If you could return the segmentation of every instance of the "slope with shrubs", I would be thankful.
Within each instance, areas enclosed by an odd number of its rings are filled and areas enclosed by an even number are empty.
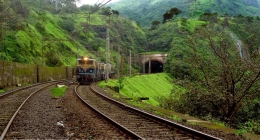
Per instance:
[[[122,81],[110,79],[108,82],[109,83],[103,82],[102,81],[99,85],[102,87],[108,86],[109,87],[120,87],[119,92],[121,94],[125,96],[126,97],[132,98],[135,100],[137,100],[142,97],[147,97],[150,99],[148,100],[144,100],[143,102],[156,106],[160,106],[160,99],[163,97],[167,97],[174,94],[178,94],[183,92],[186,90],[185,89],[179,86],[174,85],[172,82],[173,81],[173,77],[169,74],[165,73],[161,73],[159,74],[142,75],[138,75],[131,77],[127,77],[120,80]],[[121,88],[120,86],[121,83]]]
[[[79,8],[70,3],[68,4],[60,5],[60,11],[55,11],[52,1],[45,1],[39,2],[31,0],[25,1],[9,1],[5,0],[3,4],[11,6],[8,8],[0,7],[2,11],[6,10],[5,13],[0,15],[3,18],[8,20],[0,20],[4,27],[0,29],[3,33],[1,38],[5,38],[1,40],[0,47],[3,48],[4,52],[0,51],[1,59],[23,63],[38,64],[43,64],[44,61],[47,66],[62,66],[64,65],[75,66],[76,56],[89,55],[99,60],[104,61],[105,59],[106,35],[106,27],[109,17],[106,13],[112,10],[107,8],[102,8],[91,15],[89,23],[88,19],[88,14],[96,8],[94,6],[86,5]],[[112,63],[116,62],[118,54],[116,52],[120,46],[121,52],[125,52],[130,49],[135,53],[141,51],[144,45],[145,34],[141,28],[134,22],[130,20],[121,18],[115,15],[111,15],[110,28],[110,40]],[[3,44],[9,47],[2,47]]]

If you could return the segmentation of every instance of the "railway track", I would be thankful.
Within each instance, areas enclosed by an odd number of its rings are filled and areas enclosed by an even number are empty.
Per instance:
[[[82,103],[81,99],[73,92],[76,85],[74,86],[69,87],[68,91],[64,96],[62,100],[64,109],[66,109],[65,114],[64,124],[65,124],[67,132],[74,133],[74,135],[69,138],[74,139],[106,139],[110,140],[111,139],[137,139],[139,138],[128,133],[117,127],[100,115],[94,111],[89,107],[86,107],[86,105],[83,101]]]
[[[12,123],[19,111],[28,99],[34,94],[45,88],[54,84],[59,83],[56,81],[53,82],[37,84],[32,85],[8,92],[0,96],[0,109],[1,107],[0,116],[0,139],[4,139],[5,136]]]
[[[209,135],[181,125],[159,117],[142,111],[137,109],[121,103],[107,97],[96,91],[89,86],[80,86],[76,88],[75,87],[75,91],[80,98],[87,104],[95,110],[106,117],[110,121],[126,131],[127,131],[138,139],[191,139],[189,140],[196,139],[206,139],[219,140],[219,138]]]

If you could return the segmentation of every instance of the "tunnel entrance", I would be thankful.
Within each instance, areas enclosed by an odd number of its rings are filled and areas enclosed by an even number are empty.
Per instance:
[[[159,73],[163,72],[163,67],[164,67],[163,63],[160,63],[162,62],[152,60],[151,63],[151,73]],[[145,73],[149,73],[149,62],[148,62],[146,63],[145,64]]]

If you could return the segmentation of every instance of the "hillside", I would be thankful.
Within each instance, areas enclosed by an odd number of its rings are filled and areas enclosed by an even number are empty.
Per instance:
[[[129,77],[125,78],[122,80],[123,88],[119,90],[119,93],[129,98],[133,98],[134,100],[138,100],[138,98],[143,97],[149,97],[149,100],[144,100],[143,102],[156,106],[161,106],[159,105],[164,103],[160,102],[160,98],[169,96],[172,94],[179,94],[185,91],[184,89],[180,87],[173,84],[172,81],[173,77],[169,74],[165,73],[159,73],[161,74],[142,75],[138,75],[133,77]],[[119,84],[118,80],[116,80],[110,79],[108,83],[102,82],[99,85],[102,87],[107,86],[112,87],[119,86]]]
[[[171,8],[174,7],[178,7],[178,8],[183,10],[185,12],[189,5],[185,0],[140,0],[130,0],[132,1],[126,0],[120,0],[120,1],[107,5],[109,6],[113,9],[118,10],[120,13],[120,15],[130,18],[131,18],[141,24],[141,26],[148,27],[150,27],[150,25],[153,20],[157,20],[162,21],[162,15]]]
[[[106,33],[106,27],[109,16],[105,13],[111,9],[102,8],[97,12],[93,13],[90,18],[90,23],[87,19],[88,15],[86,14],[93,10],[94,7],[88,5],[78,8],[72,3],[59,4],[60,10],[55,12],[54,1],[49,0],[38,2],[33,0],[21,1],[10,1],[6,0],[0,2],[0,11],[2,11],[0,15],[1,30],[1,40],[0,47],[2,51],[0,53],[1,59],[23,63],[26,63],[51,66],[75,66],[75,61],[77,56],[90,55],[98,60],[105,61]],[[144,47],[145,34],[141,28],[133,21],[119,17],[115,15],[111,15],[110,28],[110,42],[112,62],[114,64],[117,60],[119,45],[122,53],[131,49],[135,53],[139,52],[144,50],[143,45]]]
[[[107,5],[114,9],[118,10],[122,16],[128,17],[138,22],[145,27],[150,27],[152,21],[157,20],[161,22],[163,18],[162,15],[171,8],[176,7],[182,11],[181,17],[186,17],[190,18],[197,17],[206,12],[210,12],[212,13],[216,12],[220,15],[227,14],[231,16],[241,15],[248,16],[259,16],[260,10],[259,4],[260,2],[259,0],[141,0],[143,1],[137,0],[120,0],[120,1]]]

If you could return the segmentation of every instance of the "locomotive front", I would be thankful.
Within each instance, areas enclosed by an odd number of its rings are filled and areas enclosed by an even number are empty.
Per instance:
[[[81,84],[92,84],[90,83],[95,82],[96,78],[96,66],[95,59],[93,59],[90,57],[82,57],[78,59],[77,60],[76,73],[77,77],[77,81]]]

